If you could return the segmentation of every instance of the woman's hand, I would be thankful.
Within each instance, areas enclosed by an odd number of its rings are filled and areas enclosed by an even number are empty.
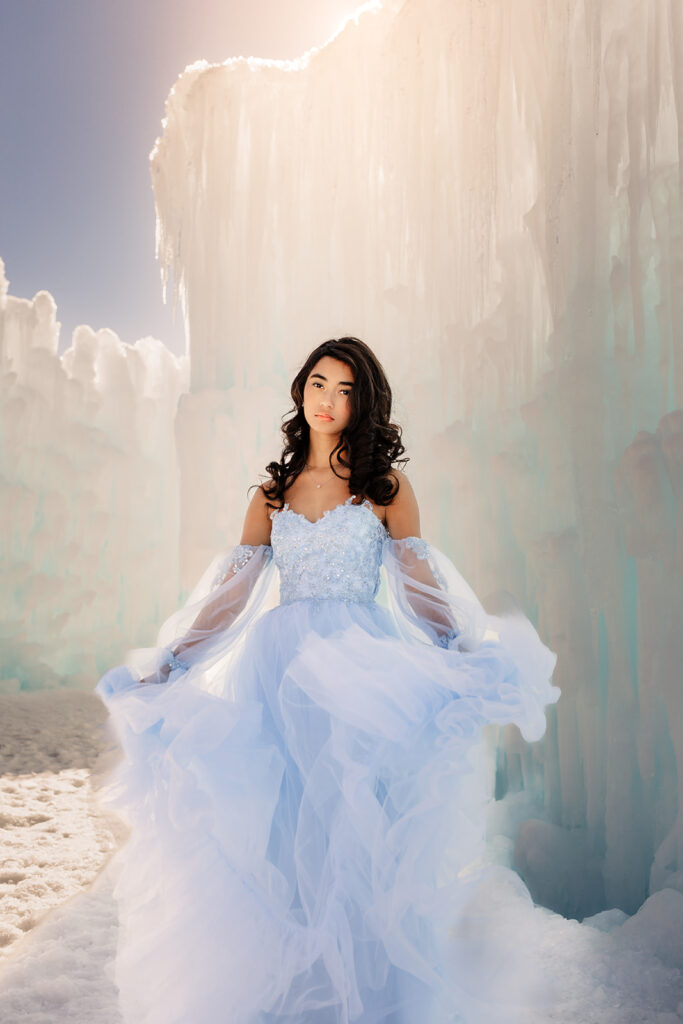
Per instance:
[[[139,685],[148,684],[155,684],[166,683],[170,674],[171,670],[170,664],[165,664],[156,672],[139,680]]]
[[[177,652],[169,648],[163,648],[161,654],[165,655],[165,659],[156,672],[140,679],[138,684],[142,685],[150,683],[166,683],[172,671],[179,669],[184,672],[188,670],[188,665],[177,656]]]

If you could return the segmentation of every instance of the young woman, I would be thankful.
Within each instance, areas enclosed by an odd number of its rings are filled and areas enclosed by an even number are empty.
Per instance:
[[[468,978],[475,961],[460,957],[452,939],[483,844],[486,791],[474,764],[484,724],[515,722],[529,741],[545,731],[545,706],[560,696],[550,682],[556,659],[523,615],[490,616],[447,556],[421,538],[417,497],[398,463],[404,463],[400,428],[391,422],[392,394],[379,360],[359,338],[326,341],[312,352],[291,384],[294,410],[283,426],[284,450],[250,500],[239,545],[210,564],[187,603],[162,626],[156,649],[135,651],[96,684],[127,756],[110,775],[100,798],[128,818],[132,832],[115,861],[120,927],[115,971],[123,1018],[130,1024],[413,1024],[472,1019],[485,977]]]

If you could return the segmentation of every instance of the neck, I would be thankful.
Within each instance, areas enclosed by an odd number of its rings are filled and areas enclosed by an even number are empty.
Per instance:
[[[310,469],[330,469],[330,455],[338,442],[339,435],[324,435],[310,430],[309,435],[309,442],[306,463]],[[332,464],[336,470],[345,469],[340,464],[338,460],[338,451],[333,458]]]

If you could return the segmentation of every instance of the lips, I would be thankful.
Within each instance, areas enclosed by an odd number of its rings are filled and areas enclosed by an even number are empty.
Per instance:
[[[316,414],[317,417],[326,420],[331,421],[333,418],[331,416],[324,414]]]

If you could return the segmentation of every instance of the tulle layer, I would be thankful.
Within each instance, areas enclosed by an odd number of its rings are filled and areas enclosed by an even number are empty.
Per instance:
[[[471,895],[471,868],[482,852],[484,812],[488,796],[479,766],[481,730],[485,724],[516,722],[527,739],[539,738],[545,727],[544,707],[560,696],[549,680],[556,660],[523,617],[487,618],[498,629],[496,642],[480,638],[475,650],[447,649],[408,637],[397,616],[380,604],[315,599],[276,606],[264,612],[211,662],[210,685],[199,660],[189,674],[172,677],[166,685],[139,685],[129,666],[112,670],[97,684],[126,755],[99,796],[134,826],[128,843],[118,854],[116,888],[122,926],[116,970],[124,1019],[131,1024],[344,1024],[427,1024],[465,1019],[470,997],[454,952],[452,928]]]

